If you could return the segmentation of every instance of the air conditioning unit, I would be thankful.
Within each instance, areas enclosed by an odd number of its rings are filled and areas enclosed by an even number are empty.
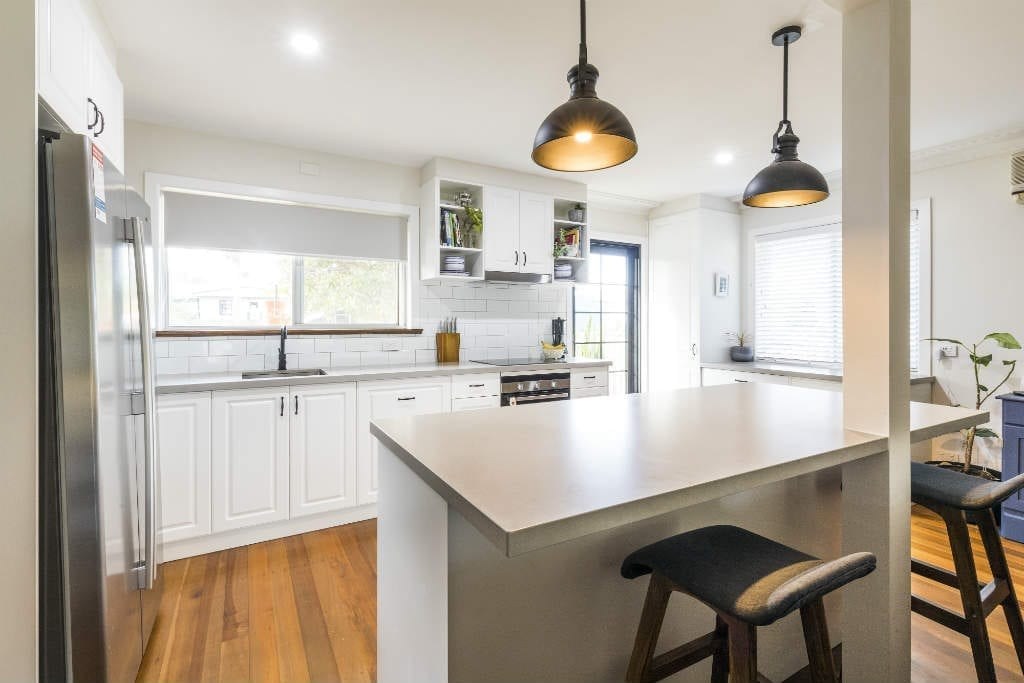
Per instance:
[[[1024,151],[1020,151],[1012,155],[1010,168],[1011,176],[1011,192],[1019,204],[1024,204]]]

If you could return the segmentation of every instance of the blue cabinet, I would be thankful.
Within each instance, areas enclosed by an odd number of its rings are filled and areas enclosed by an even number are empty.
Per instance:
[[[1002,477],[1004,481],[1013,477],[1024,471],[1024,416],[1024,396],[1009,394],[998,398],[1003,401],[1002,450]],[[1012,540],[1024,542],[1024,497],[1020,491],[1002,503],[1001,532],[1003,536]]]

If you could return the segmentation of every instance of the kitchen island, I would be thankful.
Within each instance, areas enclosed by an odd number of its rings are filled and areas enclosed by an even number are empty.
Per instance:
[[[743,384],[485,411],[378,421],[370,429],[381,442],[378,542],[378,670],[380,683],[571,681],[610,683],[623,679],[646,587],[644,581],[626,581],[619,576],[619,562],[635,548],[682,531],[710,524],[732,523],[825,558],[841,554],[843,530],[871,525],[871,517],[843,516],[843,479],[868,467],[888,468],[887,438],[842,428],[842,396],[828,391],[764,384]],[[761,669],[779,681],[806,665],[799,620],[790,617],[760,631]],[[987,413],[927,404],[911,404],[912,440],[921,440],[987,421]],[[672,647],[709,630],[714,615],[689,598],[675,598],[667,616],[660,649]],[[834,643],[841,641],[838,599],[827,603]],[[680,681],[708,680],[707,663],[679,674]],[[883,562],[892,550],[881,531],[874,550]],[[869,504],[887,511],[889,494],[879,490]],[[856,628],[886,628],[866,617]],[[866,491],[847,479],[846,493]],[[852,651],[845,658],[869,658],[874,654]]]

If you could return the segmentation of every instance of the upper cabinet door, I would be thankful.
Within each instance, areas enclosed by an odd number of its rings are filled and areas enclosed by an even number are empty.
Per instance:
[[[76,0],[37,0],[37,28],[38,90],[40,95],[54,112],[76,133],[87,133],[87,110],[88,56],[91,34],[87,20]]]
[[[518,204],[520,259],[519,270],[525,273],[544,274],[553,274],[553,248],[554,240],[553,217],[553,200],[552,196],[520,191]]]
[[[93,105],[88,106],[88,115],[99,120],[90,132],[94,140],[114,166],[124,173],[124,122],[123,87],[115,69],[102,46],[97,40],[93,40],[90,47],[88,97],[95,103],[95,114]]]
[[[518,192],[510,189],[490,186],[485,186],[483,190],[483,232],[484,270],[510,272],[518,271],[523,260],[519,252]]]
[[[289,515],[289,434],[288,387],[216,391],[213,395],[212,453],[212,487],[213,531],[217,532],[286,519]]]
[[[290,435],[290,511],[292,517],[336,510],[356,504],[356,383],[347,383],[316,387],[292,387],[290,407],[291,416]]]

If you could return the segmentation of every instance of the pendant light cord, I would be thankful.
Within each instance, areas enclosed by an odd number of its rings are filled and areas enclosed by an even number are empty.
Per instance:
[[[579,77],[582,81],[584,74],[584,69],[587,62],[586,27],[586,7],[585,0],[580,0],[580,33],[579,56]]]
[[[789,36],[787,35],[784,40],[784,44],[783,93],[783,113],[782,120],[788,123],[788,75],[789,53]]]

